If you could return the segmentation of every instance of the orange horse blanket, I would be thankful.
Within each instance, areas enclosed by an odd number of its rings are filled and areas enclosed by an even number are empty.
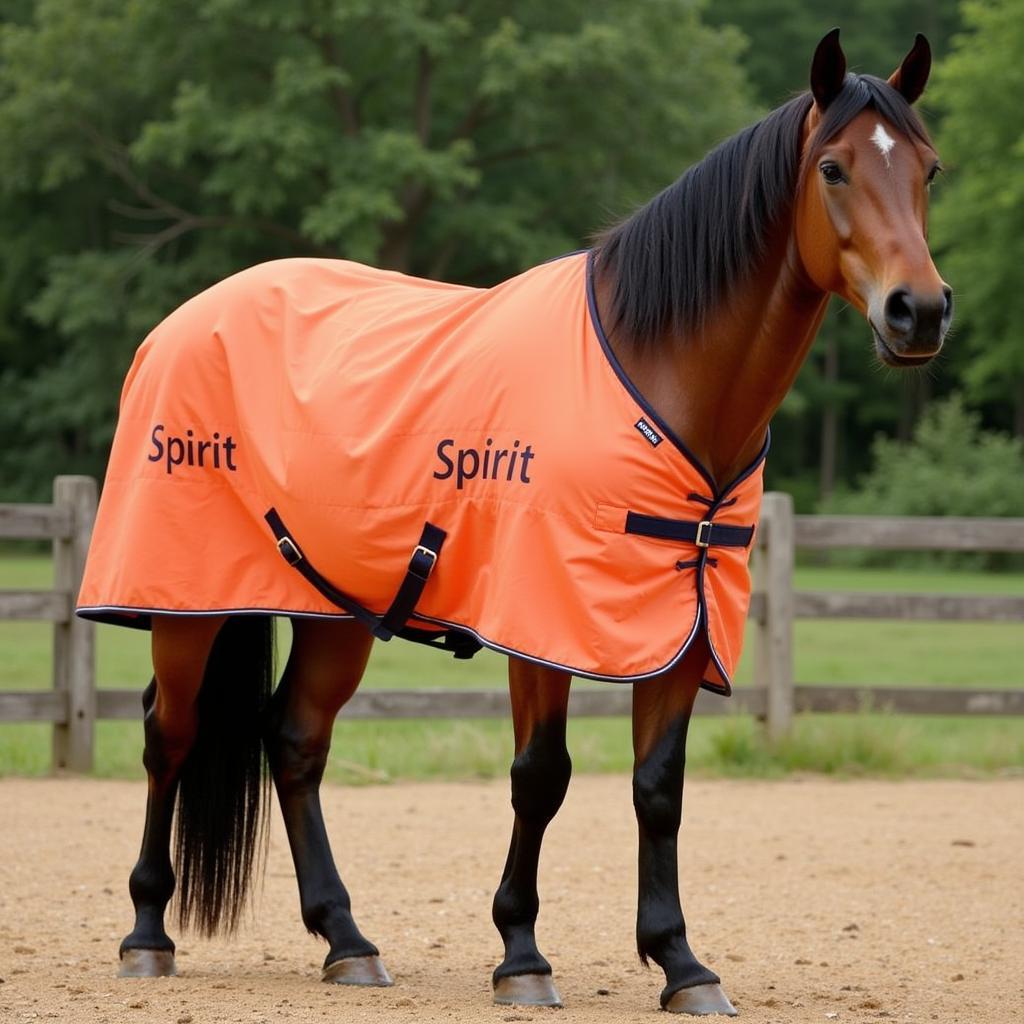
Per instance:
[[[704,684],[725,693],[739,656],[749,599],[748,555],[761,497],[763,455],[722,491],[629,382],[608,345],[597,317],[588,255],[582,252],[542,265],[488,290],[424,281],[343,261],[293,259],[262,264],[218,283],[169,315],[142,344],[129,371],[77,612],[96,619],[146,626],[152,614],[265,613],[339,617],[346,613],[282,558],[291,539],[323,578],[378,616],[388,609],[427,521],[447,537],[408,624],[426,630],[472,636],[488,647],[596,679],[635,680],[658,675],[678,662],[703,625],[712,645]],[[272,507],[288,532],[282,549],[264,516]]]

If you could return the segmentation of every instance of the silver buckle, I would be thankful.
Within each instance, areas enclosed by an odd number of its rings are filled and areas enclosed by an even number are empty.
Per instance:
[[[298,564],[303,558],[302,552],[290,536],[286,534],[277,541],[277,547],[279,551],[288,563],[293,566]]]
[[[417,545],[415,549],[414,548],[413,560],[417,554],[422,553],[430,558],[430,563],[429,567],[426,571],[426,575],[429,576],[433,569],[437,560],[437,552],[434,551],[422,545]]]
[[[700,548],[708,548],[710,545],[710,534],[713,523],[709,520],[704,520],[698,524],[696,533],[695,542],[696,546]]]

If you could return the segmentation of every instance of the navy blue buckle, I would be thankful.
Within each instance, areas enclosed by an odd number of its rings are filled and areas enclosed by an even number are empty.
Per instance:
[[[695,539],[696,546],[702,548],[709,548],[711,541],[711,531],[713,524],[711,520],[705,520],[698,523]]]

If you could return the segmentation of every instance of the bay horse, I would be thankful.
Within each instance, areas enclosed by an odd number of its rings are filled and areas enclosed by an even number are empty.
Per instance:
[[[646,442],[677,441],[712,489],[712,507],[765,451],[769,420],[793,383],[834,293],[856,307],[869,322],[877,356],[888,367],[924,366],[941,348],[952,314],[952,292],[937,274],[926,240],[927,192],[939,160],[912,105],[924,90],[932,59],[922,35],[888,80],[848,73],[836,29],[821,40],[813,57],[809,89],[720,145],[652,201],[599,238],[589,253],[594,327],[649,417],[636,424]],[[153,679],[143,695],[148,802],[140,856],[129,878],[136,924],[120,946],[121,974],[136,977],[174,974],[174,947],[163,920],[177,882],[180,923],[208,934],[237,924],[255,861],[267,795],[264,756],[278,794],[297,875],[302,921],[329,944],[322,980],[338,984],[390,985],[378,948],[360,932],[331,853],[318,796],[335,718],[361,682],[374,637],[358,617],[294,616],[293,643],[280,683],[272,694],[272,620],[269,616],[152,614]],[[686,644],[666,670],[633,683],[633,796],[639,833],[637,948],[643,963],[653,960],[666,974],[660,1006],[675,1013],[735,1014],[716,974],[701,963],[689,946],[678,890],[677,858],[687,731],[696,695],[716,654],[700,613]],[[550,967],[535,942],[538,861],[545,829],[562,804],[571,775],[565,724],[572,672],[537,659],[512,656],[508,673],[515,742],[511,786],[514,821],[508,857],[493,903],[493,918],[504,944],[504,957],[492,976],[495,1002],[559,1006]],[[154,427],[153,439],[170,472],[186,455]],[[233,469],[231,438],[197,448]],[[713,523],[698,523],[694,540],[702,570]],[[176,808],[175,867],[169,854]],[[516,471],[528,483],[526,456]]]

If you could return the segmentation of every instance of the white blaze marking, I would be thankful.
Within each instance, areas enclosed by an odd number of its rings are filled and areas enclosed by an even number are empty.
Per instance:
[[[889,154],[895,144],[895,140],[890,136],[881,122],[877,123],[870,140],[875,143],[885,160],[887,167],[891,166],[890,158]]]

